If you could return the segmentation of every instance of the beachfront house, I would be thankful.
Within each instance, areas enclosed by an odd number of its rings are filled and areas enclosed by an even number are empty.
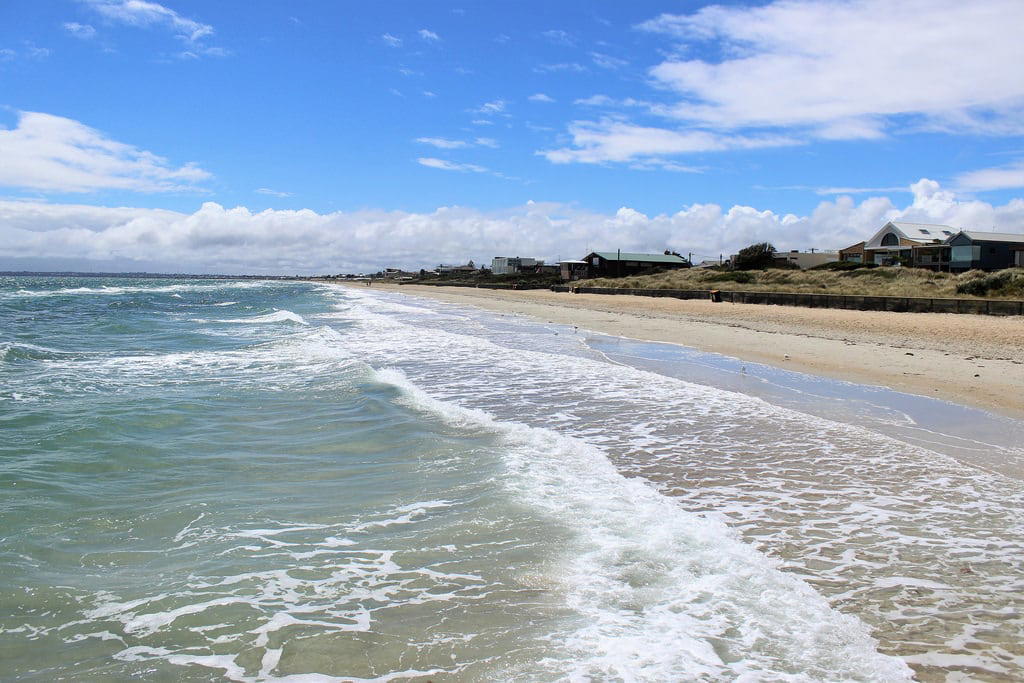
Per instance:
[[[1013,267],[1024,267],[1024,234],[1003,233],[961,230],[946,241],[946,269],[952,272],[960,272],[972,269],[997,270]]]
[[[912,265],[914,247],[940,244],[956,233],[956,229],[946,225],[915,223],[899,221],[889,221],[869,239],[847,247],[839,252],[840,260],[881,265]]]
[[[494,275],[510,275],[527,272],[532,273],[537,272],[538,268],[544,265],[544,261],[532,258],[518,257],[493,257],[492,260],[491,270]]]
[[[592,252],[582,259],[586,266],[586,278],[607,277],[622,277],[656,269],[671,269],[686,268],[691,265],[686,259],[675,253],[652,254],[613,251],[609,252]]]

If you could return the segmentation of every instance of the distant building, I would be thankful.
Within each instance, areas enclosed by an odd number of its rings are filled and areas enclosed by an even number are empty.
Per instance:
[[[588,265],[587,261],[579,260],[567,260],[559,262],[559,270],[560,276],[563,281],[573,281],[587,278]]]
[[[441,264],[434,270],[439,274],[465,274],[478,272],[478,270],[471,259],[466,265],[449,265]]]
[[[691,266],[687,260],[676,254],[652,254],[621,252],[592,252],[583,259],[587,267],[586,278],[605,277],[622,277],[635,274],[656,268],[667,269],[685,268]]]
[[[801,269],[806,269],[831,262],[839,261],[839,253],[832,251],[816,251],[801,252],[797,250],[793,250],[786,252],[774,252],[774,259],[777,264],[786,264],[798,266]]]
[[[524,272],[536,272],[537,267],[543,265],[545,261],[532,258],[518,257],[493,257],[491,269],[493,274],[498,275],[509,275]]]

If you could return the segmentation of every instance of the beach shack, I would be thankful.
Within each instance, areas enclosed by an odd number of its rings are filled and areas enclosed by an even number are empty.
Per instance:
[[[659,254],[650,254],[615,251],[613,252],[592,252],[582,259],[586,266],[586,278],[609,277],[623,277],[654,269],[671,269],[686,268],[691,265],[686,259],[676,254],[669,253]]]

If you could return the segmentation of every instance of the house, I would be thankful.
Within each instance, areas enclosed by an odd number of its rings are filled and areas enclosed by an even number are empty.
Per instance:
[[[441,274],[461,274],[474,273],[478,271],[471,259],[466,265],[450,265],[440,264],[435,270],[436,273]]]
[[[573,281],[583,279],[587,277],[588,266],[588,262],[583,260],[568,260],[559,262],[559,268],[560,276],[563,281]]]
[[[946,241],[948,252],[948,271],[959,272],[973,269],[996,270],[1013,267],[1024,267],[1024,234],[1016,234],[961,230]]]
[[[868,240],[840,250],[840,260],[883,265],[912,264],[914,247],[941,244],[955,233],[956,229],[946,225],[915,223],[898,221],[889,221]]]
[[[492,260],[491,272],[496,275],[509,275],[524,272],[535,272],[538,266],[542,266],[545,261],[532,258],[520,257],[494,257]]]
[[[798,266],[801,269],[806,269],[832,262],[839,260],[839,255],[833,251],[824,251],[814,250],[807,252],[801,252],[797,250],[792,250],[787,252],[774,252],[773,256],[776,264],[786,264]]]
[[[587,267],[586,278],[603,277],[621,277],[635,274],[656,268],[667,269],[687,268],[691,264],[684,258],[674,253],[655,254],[633,253],[618,251],[614,252],[592,252],[583,259]]]

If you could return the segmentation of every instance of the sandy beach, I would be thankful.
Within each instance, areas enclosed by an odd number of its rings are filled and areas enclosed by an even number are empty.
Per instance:
[[[1020,419],[1024,418],[1024,319],[1017,317],[995,317],[968,315],[882,312],[721,303],[697,300],[557,293],[544,290],[514,291],[373,283],[373,287],[506,313],[518,314],[623,337],[673,343],[782,368],[866,384],[885,386],[899,391],[938,398]]]

